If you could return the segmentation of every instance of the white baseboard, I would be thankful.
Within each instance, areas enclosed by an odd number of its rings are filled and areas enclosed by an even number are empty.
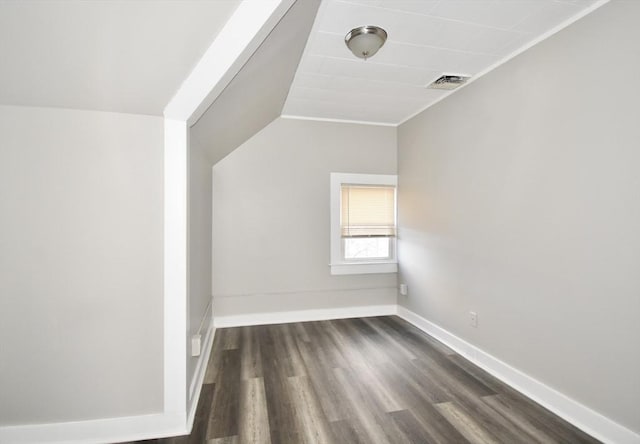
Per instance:
[[[362,317],[393,315],[397,314],[397,305],[393,304],[386,305],[364,306],[293,311],[266,313],[257,313],[241,315],[223,316],[214,317],[214,324],[216,328],[272,324],[313,321]]]
[[[76,444],[113,443],[174,436],[189,434],[192,428],[204,378],[212,347],[215,331],[212,318],[208,327],[203,346],[189,390],[188,415],[184,415],[165,413],[84,421],[16,426],[0,427],[0,443],[23,444]]]
[[[189,392],[187,423],[188,433],[192,430],[196,411],[201,392],[202,387],[213,343],[215,331],[212,317],[204,341],[201,355],[199,357],[195,372],[190,385]]]
[[[0,427],[0,443],[23,444],[84,444],[111,443],[181,435],[185,434],[185,415],[161,413],[155,414],[85,421],[45,424]]]
[[[617,444],[640,444],[640,436],[632,431],[572,399],[460,338],[439,326],[403,307],[397,306],[397,315],[440,341],[486,371],[572,424],[594,437],[606,443]]]

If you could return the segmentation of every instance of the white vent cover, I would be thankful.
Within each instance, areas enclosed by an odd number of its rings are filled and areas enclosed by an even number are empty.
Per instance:
[[[444,74],[441,76],[429,85],[428,84],[428,88],[432,89],[451,90],[455,89],[462,85],[466,83],[470,76],[458,74]]]

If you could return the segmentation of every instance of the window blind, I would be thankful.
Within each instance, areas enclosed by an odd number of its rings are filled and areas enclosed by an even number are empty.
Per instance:
[[[352,185],[342,184],[341,189],[341,237],[386,237],[395,236],[396,232],[395,221],[395,186],[378,186]]]

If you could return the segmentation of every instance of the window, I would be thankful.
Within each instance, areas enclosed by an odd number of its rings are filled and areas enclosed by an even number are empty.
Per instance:
[[[396,195],[397,175],[378,175],[331,173],[331,274],[383,273],[397,271],[396,252]]]

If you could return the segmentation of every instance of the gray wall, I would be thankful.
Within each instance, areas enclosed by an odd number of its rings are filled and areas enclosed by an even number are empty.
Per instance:
[[[3,340],[0,352],[0,425],[70,421],[161,412],[163,407],[163,313],[162,240],[163,200],[163,118],[97,112],[0,106],[0,336]]]
[[[191,383],[199,357],[191,357],[191,336],[199,332],[200,325],[204,322],[201,333],[203,344],[206,332],[210,324],[210,317],[211,313],[207,311],[208,306],[212,299],[212,252],[211,248],[212,230],[212,175],[211,162],[201,145],[191,138],[189,149],[188,226],[188,313],[189,319],[187,337],[187,384]]]
[[[396,274],[332,276],[329,269],[329,172],[396,174],[396,128],[284,119],[278,118],[214,167],[214,283],[214,310],[217,316],[281,311],[383,304],[396,304]]]
[[[280,115],[310,32],[319,5],[321,0],[305,0],[295,2],[247,62],[191,129],[192,139],[207,152],[213,164],[222,159]]]
[[[640,171],[640,83],[639,26],[640,2],[615,0],[399,127],[399,240],[400,281],[409,284],[409,297],[399,297],[399,303],[519,369],[634,431],[640,431],[640,346]],[[469,327],[468,311],[478,312],[478,329]]]

